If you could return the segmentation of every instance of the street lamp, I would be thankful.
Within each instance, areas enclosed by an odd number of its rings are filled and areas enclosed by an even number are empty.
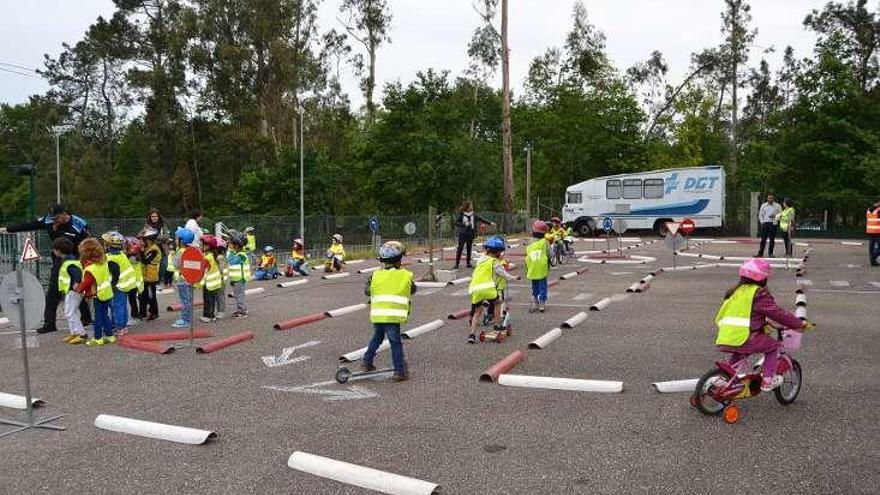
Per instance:
[[[56,203],[61,203],[60,168],[60,136],[74,129],[72,125],[59,125],[57,126],[51,126],[49,129],[51,133],[55,136],[56,144]]]
[[[298,111],[300,119],[300,141],[299,139],[300,149],[300,227],[299,231],[300,235],[300,239],[302,239],[305,244],[304,225],[304,139],[304,107],[300,106],[297,111]]]
[[[35,187],[36,167],[31,164],[22,164],[18,165],[13,165],[9,167],[10,171],[15,175],[29,177],[29,218],[31,219],[35,218]]]
[[[530,213],[530,203],[531,181],[531,156],[532,146],[530,142],[526,144],[524,151],[526,152],[526,215],[527,221],[531,220]]]

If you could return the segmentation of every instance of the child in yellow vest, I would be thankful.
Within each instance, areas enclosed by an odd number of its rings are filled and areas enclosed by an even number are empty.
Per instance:
[[[79,246],[80,262],[83,268],[83,278],[76,290],[84,297],[94,299],[94,316],[93,323],[94,337],[86,342],[86,346],[93,347],[115,342],[113,335],[113,326],[110,314],[110,308],[114,295],[111,280],[111,275],[104,250],[100,242],[94,238],[87,238],[81,242]]]
[[[331,245],[327,252],[327,260],[325,264],[325,272],[341,272],[345,267],[345,252],[344,247],[342,244],[342,236],[339,234],[334,234],[331,239]]]
[[[200,317],[200,321],[207,323],[216,322],[216,309],[218,305],[217,299],[219,290],[223,284],[222,275],[218,264],[216,260],[215,253],[218,245],[215,236],[208,234],[204,234],[200,240],[205,262],[205,272],[203,280],[196,286],[201,285],[203,289],[203,316]]]
[[[494,330],[503,330],[501,316],[504,286],[506,288],[506,280],[514,280],[518,278],[508,273],[504,268],[501,258],[506,248],[506,241],[499,236],[494,236],[484,243],[487,257],[479,263],[474,270],[468,290],[471,300],[471,311],[470,326],[471,332],[468,338],[468,343],[477,343],[476,330],[485,306],[491,306],[494,310],[493,319],[495,323]]]
[[[68,322],[70,334],[63,339],[67,344],[80,344],[88,339],[83,325],[80,319],[80,312],[79,307],[84,297],[76,290],[82,279],[82,266],[74,252],[74,246],[72,241],[64,236],[54,239],[53,246],[53,252],[57,258],[62,260],[57,281],[51,281],[57,284],[59,292],[64,296],[64,315]]]
[[[145,317],[141,315],[142,311],[139,305],[140,297],[144,292],[143,268],[141,264],[141,254],[143,250],[143,243],[140,239],[133,237],[126,237],[125,242],[125,251],[134,272],[136,288],[128,292],[128,298],[130,310],[130,322],[134,324],[139,322]]]
[[[129,325],[129,317],[128,296],[129,292],[136,289],[136,281],[133,268],[124,251],[125,245],[125,238],[118,231],[109,231],[102,234],[101,239],[104,246],[105,254],[111,275],[111,281],[114,293],[111,309],[111,316],[114,328],[114,334],[120,336],[127,333]],[[109,344],[115,342],[115,336],[111,335],[107,340]]]
[[[144,283],[144,289],[140,296],[139,307],[140,305],[140,318],[146,321],[150,321],[158,318],[158,310],[157,291],[160,280],[160,267],[162,259],[162,252],[157,242],[158,232],[154,229],[150,228],[145,230],[140,234],[144,244],[144,248],[141,253],[140,258],[140,263],[142,267],[142,275]]]
[[[294,239],[290,257],[288,260],[288,266],[285,272],[285,277],[292,277],[297,275],[302,276],[309,276],[309,266],[306,260],[306,254],[304,250],[303,240],[298,238]]]
[[[528,310],[531,314],[536,310],[541,312],[545,311],[548,295],[548,286],[550,246],[552,241],[548,241],[547,237],[549,229],[545,222],[538,220],[533,223],[533,236],[536,240],[527,246],[525,255],[526,269],[526,277],[531,281],[532,297]]]

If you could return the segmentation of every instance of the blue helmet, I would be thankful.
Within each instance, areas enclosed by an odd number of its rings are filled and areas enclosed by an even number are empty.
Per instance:
[[[378,259],[384,263],[395,263],[401,260],[407,251],[401,242],[395,241],[388,241],[379,248],[379,254]]]
[[[486,241],[483,245],[486,250],[497,251],[504,251],[506,248],[506,243],[503,237],[499,236],[493,236]]]
[[[263,248],[263,251],[269,253],[267,252],[272,252],[274,251],[274,247],[270,245],[268,245]]]
[[[185,245],[191,245],[195,239],[195,236],[193,232],[183,227],[178,227],[175,232],[175,237],[179,239]]]

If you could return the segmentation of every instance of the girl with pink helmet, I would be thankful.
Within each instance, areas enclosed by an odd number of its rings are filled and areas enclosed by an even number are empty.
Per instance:
[[[725,299],[715,318],[718,329],[716,343],[719,351],[731,353],[730,363],[733,365],[752,354],[764,353],[761,391],[770,391],[782,384],[782,377],[776,374],[778,352],[783,343],[775,337],[775,331],[767,322],[771,320],[789,329],[799,331],[813,328],[813,324],[778,306],[766,285],[772,269],[768,262],[760,258],[752,258],[745,261],[739,269],[740,282],[726,293]]]

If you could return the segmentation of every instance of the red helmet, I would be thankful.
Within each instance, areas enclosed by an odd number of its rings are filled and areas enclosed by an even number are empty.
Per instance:
[[[533,224],[532,231],[536,233],[543,233],[545,234],[550,231],[548,226],[544,221],[540,220],[536,220]]]
[[[203,245],[209,248],[214,248],[218,247],[217,239],[214,235],[210,234],[205,234],[201,237],[200,241]]]
[[[139,239],[135,237],[126,237],[125,241],[126,251],[127,254],[132,256],[137,255],[142,252],[143,246],[143,242]]]

